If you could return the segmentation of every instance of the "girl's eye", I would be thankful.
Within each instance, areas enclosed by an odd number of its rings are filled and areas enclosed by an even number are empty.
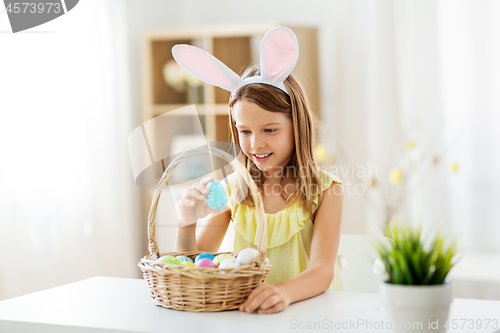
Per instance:
[[[271,133],[277,130],[274,129],[267,129],[265,130],[267,133]]]
[[[247,130],[243,130],[242,132],[241,130],[241,134],[247,134],[251,132]]]

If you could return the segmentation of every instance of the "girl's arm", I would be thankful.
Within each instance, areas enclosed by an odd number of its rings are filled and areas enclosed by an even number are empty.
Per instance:
[[[185,226],[178,225],[173,251],[177,252],[198,251],[198,247],[196,241],[196,224],[197,223]]]
[[[286,289],[291,299],[291,303],[315,296],[327,290],[333,281],[334,275],[334,270],[340,239],[343,202],[343,186],[338,183],[333,183],[324,193],[320,201],[320,203],[314,224],[311,248],[309,268],[295,278],[287,281],[282,282],[282,286]]]
[[[196,236],[196,229],[197,223],[186,226],[178,226],[174,249],[175,252],[195,251],[210,252],[217,252],[223,240],[230,222],[230,210],[227,208],[221,213],[207,217],[199,222],[203,221],[203,223],[197,237]]]
[[[294,278],[274,285],[264,283],[257,287],[254,291],[240,308],[241,311],[252,312],[258,308],[260,313],[271,313],[283,311],[292,303],[316,296],[327,290],[333,281],[335,262],[340,240],[341,225],[343,202],[343,186],[338,183],[333,183],[322,195],[314,223],[309,268]]]
[[[208,252],[217,252],[221,245],[224,238],[231,219],[230,210],[225,210],[225,211],[217,215],[209,217],[205,220],[201,227],[197,241],[199,251]]]

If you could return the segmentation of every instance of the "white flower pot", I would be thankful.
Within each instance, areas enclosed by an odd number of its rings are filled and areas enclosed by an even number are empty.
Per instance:
[[[448,279],[444,284],[440,285],[421,286],[415,285],[399,285],[384,283],[380,284],[380,291],[382,300],[390,313],[392,327],[396,333],[423,332],[446,332],[445,324],[448,318],[449,310],[453,297],[453,285]]]

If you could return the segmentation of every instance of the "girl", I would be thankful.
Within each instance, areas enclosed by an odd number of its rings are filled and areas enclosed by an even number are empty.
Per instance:
[[[343,199],[342,183],[335,176],[319,169],[314,157],[315,136],[312,115],[302,88],[289,72],[280,85],[265,78],[267,68],[261,57],[261,66],[252,66],[244,72],[241,82],[237,83],[229,102],[231,135],[233,143],[239,146],[243,153],[243,162],[261,190],[268,229],[268,243],[267,256],[273,266],[264,283],[257,287],[240,307],[243,312],[273,313],[283,311],[292,303],[315,296],[327,290],[343,290],[336,259],[340,236]],[[185,193],[179,204],[180,219],[174,250],[179,252],[194,251],[217,252],[223,240],[230,221],[234,222],[235,230],[234,253],[248,247],[257,248],[255,239],[257,223],[254,207],[245,205],[246,200],[237,203],[232,197],[223,211],[213,211],[206,203],[205,196],[208,192],[206,185],[214,178],[204,178]],[[206,217],[204,226],[196,239],[196,221]],[[190,67],[175,57],[182,66]],[[261,46],[261,56],[265,40],[265,36]],[[229,193],[232,186],[226,186]],[[252,200],[249,193],[246,199]],[[233,178],[230,174],[229,185]]]

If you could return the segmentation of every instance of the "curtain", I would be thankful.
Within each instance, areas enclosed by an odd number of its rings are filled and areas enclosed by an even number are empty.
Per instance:
[[[335,48],[333,80],[336,88],[331,94],[335,111],[327,125],[335,134],[334,139],[340,148],[335,151],[342,159],[342,168],[376,166],[379,180],[374,189],[367,188],[366,199],[351,193],[345,204],[345,223],[354,223],[350,231],[357,233],[376,233],[384,221],[383,208],[387,192],[391,187],[388,176],[394,167],[404,168],[405,164],[417,165],[411,174],[402,174],[412,180],[402,186],[407,198],[396,215],[420,223],[428,230],[439,227],[449,234],[457,232],[462,235],[462,245],[466,251],[492,253],[500,250],[500,209],[496,201],[500,194],[499,153],[500,136],[495,129],[500,119],[499,105],[500,67],[498,62],[500,49],[500,25],[496,17],[500,10],[500,3],[496,1],[435,1],[409,0],[401,1],[382,0],[373,2],[355,1],[336,1],[332,12],[335,19],[332,42]],[[410,142],[415,146],[407,161],[401,158]]]
[[[493,1],[458,1],[443,0],[435,2],[418,2],[412,1],[394,2],[395,38],[397,60],[399,110],[402,116],[401,128],[408,137],[419,135],[422,143],[421,157],[438,158],[433,166],[426,169],[410,195],[409,209],[414,220],[421,219],[427,227],[442,227],[449,233],[460,233],[462,249],[470,253],[494,253],[500,250],[500,209],[495,200],[500,194],[500,177],[496,171],[500,165],[500,156],[496,148],[500,142],[500,136],[494,128],[500,119],[500,98],[496,92],[500,90],[500,68],[498,61],[500,54],[500,25],[496,17],[500,10],[500,3]],[[450,169],[454,163],[458,169],[454,173]]]
[[[438,4],[437,9],[440,20],[439,26],[441,53],[440,61],[443,80],[442,88],[444,116],[446,120],[445,132],[450,133],[458,131],[461,125],[465,123],[465,130],[458,145],[456,154],[460,159],[462,167],[455,180],[449,183],[451,205],[449,206],[453,223],[467,235],[469,250],[480,253],[489,253],[500,252],[500,207],[498,203],[500,196],[500,133],[497,128],[500,123],[500,55],[500,24],[498,17],[500,10],[500,1],[460,1],[443,1]]]
[[[95,276],[141,277],[137,263],[143,251],[137,235],[141,234],[140,193],[133,180],[128,154],[127,139],[129,133],[134,127],[130,103],[127,28],[124,4],[117,0],[83,0],[72,10],[58,19],[24,32],[11,34],[5,11],[0,11],[1,48],[0,57],[0,149],[2,156],[0,167],[0,300]]]

